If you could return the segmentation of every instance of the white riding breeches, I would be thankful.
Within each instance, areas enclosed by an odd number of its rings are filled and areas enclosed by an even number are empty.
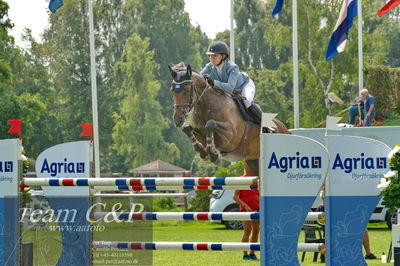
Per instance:
[[[249,81],[246,83],[241,92],[241,96],[245,97],[244,102],[247,108],[248,108],[252,105],[255,94],[255,85],[254,83],[250,78]]]

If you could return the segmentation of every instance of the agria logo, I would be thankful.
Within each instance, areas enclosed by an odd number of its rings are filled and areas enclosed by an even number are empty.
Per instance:
[[[0,172],[13,172],[13,161],[0,161]]]
[[[67,157],[66,159],[65,157],[63,162],[53,162],[49,164],[47,160],[45,158],[40,173],[49,173],[53,177],[57,176],[58,174],[75,173],[84,173],[85,171],[85,163],[83,162],[68,162]]]
[[[300,152],[296,152],[296,156],[287,157],[283,156],[279,158],[275,153],[274,151],[271,156],[271,158],[268,164],[268,169],[277,168],[275,169],[280,169],[280,173],[284,173],[288,171],[288,169],[292,169],[294,168],[298,169],[321,168],[322,164],[322,161],[321,156],[300,156]]]
[[[385,157],[366,157],[364,153],[361,153],[359,157],[356,157],[342,158],[339,153],[337,153],[333,164],[332,170],[338,169],[342,169],[345,173],[349,173],[356,169],[383,169],[387,168],[387,158]]]

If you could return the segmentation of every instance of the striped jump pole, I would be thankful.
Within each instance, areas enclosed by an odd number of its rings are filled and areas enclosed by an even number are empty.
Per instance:
[[[260,216],[259,212],[192,212],[127,212],[96,212],[92,214],[94,219],[102,219],[107,216],[111,216],[116,219],[123,220],[171,220],[186,221],[195,220],[234,221],[240,220],[241,221],[246,221],[259,220]],[[324,212],[311,212],[307,214],[306,220],[312,221],[316,221],[324,217]]]
[[[178,190],[257,190],[259,186],[255,185],[251,185],[225,186],[216,185],[214,186],[195,186],[187,185],[185,186],[103,186],[93,187],[94,190],[99,191],[152,191],[157,190],[161,191]]]
[[[257,184],[258,177],[204,177],[182,178],[173,177],[153,178],[27,178],[23,179],[23,184],[27,186],[122,186],[145,187],[149,186],[153,187],[160,186],[248,186]]]
[[[240,220],[244,221],[259,220],[259,212],[213,212],[215,213],[207,212],[203,213],[199,212],[135,212],[130,213],[128,212],[96,212],[93,214],[93,218],[98,219],[102,219],[108,216],[113,216],[120,220],[178,220],[182,221],[183,220],[187,221],[192,220],[216,220],[233,221]]]
[[[159,197],[187,197],[189,193],[128,193],[124,194],[118,193],[96,193],[91,196],[98,198],[116,198],[114,197],[122,198],[126,197],[131,198],[140,198]]]
[[[112,241],[93,241],[92,246],[93,249],[106,250],[112,249],[119,250],[186,250],[219,251],[260,251],[260,244],[258,243],[227,242],[217,243],[188,242],[134,242]],[[324,244],[320,243],[299,243],[297,247],[297,251],[302,252],[320,252],[325,248]]]
[[[96,198],[116,198],[114,197],[123,198],[125,197],[130,198],[138,198],[159,197],[187,197],[189,193],[127,193],[123,194],[119,193],[96,193],[91,195],[92,196]],[[45,196],[44,192],[40,190],[30,190],[31,196]]]

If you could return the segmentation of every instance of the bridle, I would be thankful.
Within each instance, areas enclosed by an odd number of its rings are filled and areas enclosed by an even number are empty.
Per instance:
[[[187,103],[178,104],[174,104],[174,108],[189,107],[189,108],[191,111],[193,98],[192,95],[194,90],[194,86],[193,81],[192,79],[188,80],[185,80],[178,82],[174,80],[173,79],[171,90],[176,93],[181,93],[185,86],[187,86],[189,83],[191,87],[189,94],[189,102]]]
[[[196,100],[193,104],[193,98],[195,86],[193,80],[194,79],[188,79],[182,81],[176,82],[178,81],[173,80],[171,90],[175,92],[176,93],[181,93],[185,86],[189,85],[190,83],[189,102],[185,103],[178,104],[174,104],[174,109],[185,107],[189,107],[188,108],[187,114],[188,113],[192,110],[194,106],[196,106],[199,101],[207,89],[206,87],[201,94]]]

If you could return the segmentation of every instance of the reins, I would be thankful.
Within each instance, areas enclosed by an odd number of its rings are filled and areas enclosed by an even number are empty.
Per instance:
[[[200,100],[204,94],[209,88],[210,86],[209,87],[208,83],[206,83],[206,87],[201,94],[197,99],[193,105],[189,107],[189,112],[191,111],[193,107],[197,105],[197,104]],[[192,86],[194,87],[193,83]]]
[[[189,97],[189,102],[187,103],[178,104],[174,104],[174,108],[187,107],[189,107],[188,113],[196,106],[206,91],[208,90],[209,86],[206,81],[206,87],[199,96],[193,104],[193,95],[195,90],[194,87],[195,87],[193,79],[189,80],[185,80],[181,82],[177,83],[178,82],[174,82],[174,85],[179,85],[187,83],[191,83],[191,87]]]

